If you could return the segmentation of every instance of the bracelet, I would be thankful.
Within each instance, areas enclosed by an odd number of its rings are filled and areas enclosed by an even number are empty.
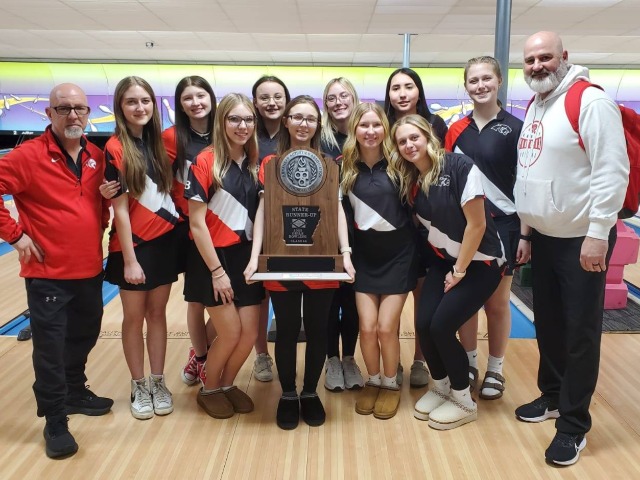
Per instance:
[[[219,269],[223,267],[222,266],[221,263],[219,266],[209,271],[212,273],[212,274]]]
[[[342,254],[347,253],[352,254],[352,248],[347,246],[348,247],[344,247],[340,248],[340,253]]]
[[[466,275],[466,271],[460,272],[456,269],[455,265],[453,265],[453,267],[452,276],[456,278],[462,278]]]
[[[212,276],[212,279],[217,279],[222,277],[226,275],[226,271],[224,271],[220,274],[215,276]]]
[[[520,234],[520,239],[523,240],[530,242],[531,240],[531,235],[526,235]]]

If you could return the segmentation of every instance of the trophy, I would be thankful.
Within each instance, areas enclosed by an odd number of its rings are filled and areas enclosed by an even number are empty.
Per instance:
[[[299,281],[306,280],[352,280],[343,268],[343,258],[339,253],[338,228],[338,202],[339,166],[331,159],[326,160],[321,153],[310,149],[290,149],[278,158],[270,161],[265,167],[263,254],[259,255],[258,270],[250,279],[255,280]]]

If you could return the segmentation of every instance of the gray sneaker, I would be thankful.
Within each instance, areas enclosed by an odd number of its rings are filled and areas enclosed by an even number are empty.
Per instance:
[[[344,384],[346,389],[358,389],[364,387],[364,381],[360,370],[353,356],[345,356],[342,360],[342,365],[344,377]]]
[[[336,355],[327,359],[325,365],[325,380],[324,385],[327,390],[338,392],[344,390],[345,386],[345,380],[344,378],[342,364],[340,360]]]
[[[174,407],[173,406],[172,395],[165,384],[164,376],[157,378],[150,376],[149,379],[149,388],[152,399],[154,413],[157,415],[167,415],[173,412]]]
[[[428,370],[424,361],[418,360],[414,360],[414,361],[411,367],[410,378],[410,387],[415,388],[420,388],[428,385],[430,375]]]
[[[258,380],[262,382],[268,382],[273,380],[273,376],[272,369],[273,361],[268,353],[261,353],[256,355],[253,371],[254,377]]]

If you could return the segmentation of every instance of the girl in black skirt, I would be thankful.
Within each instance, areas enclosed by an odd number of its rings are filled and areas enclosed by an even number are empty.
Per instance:
[[[349,124],[348,135],[343,152],[343,167],[342,190],[348,197],[355,219],[354,266],[358,273],[354,286],[360,322],[360,343],[369,378],[356,403],[356,411],[361,414],[371,414],[380,419],[392,418],[398,410],[400,390],[396,380],[399,352],[398,330],[401,312],[408,293],[416,286],[416,245],[408,209],[401,199],[402,179],[390,156],[392,146],[389,135],[389,125],[381,108],[373,103],[362,103],[355,108]]]
[[[167,340],[166,307],[172,283],[177,280],[174,233],[174,227],[179,217],[170,194],[173,179],[170,162],[161,140],[161,123],[155,96],[150,85],[141,77],[126,77],[117,84],[114,94],[114,110],[116,130],[105,146],[106,167],[105,178],[109,181],[119,181],[119,186],[112,201],[114,212],[114,227],[111,232],[106,270],[106,280],[119,286],[123,310],[122,340],[125,357],[131,374],[131,414],[138,419],[147,419],[155,415],[167,415],[173,411],[172,397],[165,384],[163,373]],[[145,320],[147,327],[146,340],[151,372],[148,383],[144,373],[144,349],[143,326]]]
[[[220,103],[214,123],[214,145],[200,153],[190,167],[184,196],[189,200],[190,228],[194,243],[189,253],[185,281],[185,300],[204,304],[219,335],[208,354],[205,368],[206,380],[197,397],[198,404],[213,418],[228,418],[237,413],[249,413],[255,408],[250,397],[234,385],[235,378],[251,351],[257,335],[259,310],[264,294],[261,283],[246,284],[243,276],[252,252],[253,225],[259,206],[257,171],[258,150],[255,132],[256,115],[250,100],[242,94],[227,94]]]

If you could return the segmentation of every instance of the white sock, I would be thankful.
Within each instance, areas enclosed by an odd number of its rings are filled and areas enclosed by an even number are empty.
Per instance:
[[[470,388],[468,387],[462,390],[458,390],[450,389],[450,397],[457,402],[467,407],[472,408],[476,405],[472,398],[470,392]]]
[[[502,357],[496,357],[489,355],[488,360],[487,371],[495,372],[496,373],[502,374],[502,370],[504,361],[504,356]]]
[[[396,381],[396,376],[390,377],[386,377],[383,373],[382,375],[381,382],[381,386],[385,387],[394,388],[398,388],[397,379]]]
[[[449,377],[448,376],[441,379],[439,380],[433,379],[433,389],[437,390],[440,392],[444,393],[449,394],[450,390],[451,390]]]
[[[158,374],[160,375],[154,374],[150,374],[150,378],[154,380],[159,382],[163,380],[163,374]]]
[[[477,349],[474,349],[476,350],[466,352],[468,359],[470,368],[471,367],[478,368],[477,355]]]
[[[382,385],[381,384],[381,374],[379,373],[375,375],[370,375],[369,378],[368,383],[378,386]]]
[[[225,392],[233,388],[233,386],[222,386],[221,388],[223,392]]]

